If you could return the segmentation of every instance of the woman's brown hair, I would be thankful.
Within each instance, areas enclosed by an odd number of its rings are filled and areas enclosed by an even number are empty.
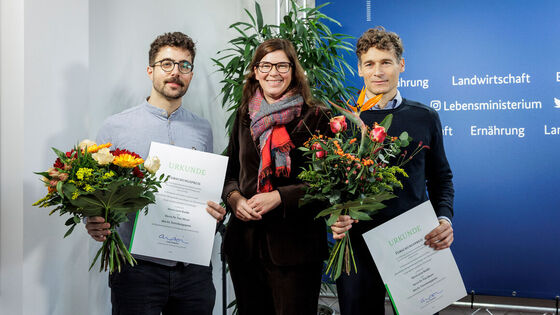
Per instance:
[[[311,91],[305,72],[298,59],[297,54],[293,45],[289,40],[277,38],[278,39],[270,39],[265,41],[256,48],[254,55],[248,69],[249,70],[245,76],[245,82],[243,88],[241,104],[239,110],[242,112],[246,113],[248,104],[251,98],[260,86],[258,81],[255,76],[255,70],[262,58],[269,53],[280,50],[284,51],[292,65],[292,78],[291,83],[286,91],[291,90],[303,96],[304,102],[310,106],[314,106],[314,102]]]

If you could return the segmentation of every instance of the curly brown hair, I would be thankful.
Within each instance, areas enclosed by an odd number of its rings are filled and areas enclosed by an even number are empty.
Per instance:
[[[289,60],[292,65],[292,79],[290,85],[287,90],[292,90],[296,93],[299,93],[303,98],[305,103],[311,106],[315,105],[315,102],[313,98],[306,74],[298,59],[296,51],[292,43],[289,40],[278,38],[267,40],[260,44],[255,51],[251,62],[248,67],[248,71],[245,76],[245,83],[243,87],[242,98],[240,108],[241,113],[246,113],[248,104],[251,98],[260,86],[255,74],[255,70],[263,57],[269,53],[280,50],[284,51]]]
[[[356,46],[356,54],[360,63],[361,61],[361,55],[367,53],[368,50],[373,47],[382,50],[389,51],[393,51],[398,60],[401,60],[404,49],[402,41],[400,37],[396,33],[387,31],[381,26],[369,29],[362,34],[358,40]]]
[[[193,41],[189,36],[184,34],[180,32],[174,32],[172,33],[165,33],[157,37],[152,43],[150,47],[149,54],[149,64],[152,65],[155,61],[155,57],[162,47],[170,46],[184,49],[189,51],[192,57],[192,61],[194,64],[195,52],[195,45]]]

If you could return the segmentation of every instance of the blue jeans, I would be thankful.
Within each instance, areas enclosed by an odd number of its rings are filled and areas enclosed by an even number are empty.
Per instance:
[[[138,266],[125,266],[121,272],[114,272],[109,278],[109,285],[111,289],[112,315],[191,315],[206,315],[212,314],[216,292],[212,280],[212,268],[208,267],[190,264],[185,266],[181,263],[172,267],[165,266],[154,263],[138,260]]]

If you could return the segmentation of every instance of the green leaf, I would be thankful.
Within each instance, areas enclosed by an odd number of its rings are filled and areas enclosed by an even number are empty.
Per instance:
[[[399,139],[403,141],[406,140],[408,141],[409,140],[409,136],[407,132],[405,130],[404,133],[403,131],[399,137]]]
[[[318,218],[329,215],[336,212],[337,210],[336,205],[323,210],[317,214],[315,218]]]
[[[74,217],[72,217],[68,219],[67,220],[65,223],[66,226],[69,226],[75,224],[74,219]]]
[[[387,133],[392,123],[393,116],[392,114],[388,114],[379,125],[384,127]]]
[[[338,279],[340,276],[342,269],[342,264],[344,260],[344,256],[346,248],[346,243],[349,236],[346,233],[346,236],[340,241],[342,242],[341,247],[338,253],[337,261],[337,265],[335,271],[334,279]]]
[[[61,160],[65,160],[67,158],[65,152],[63,152],[53,147],[50,148],[55,152],[55,153]]]
[[[255,9],[257,20],[257,30],[260,32],[262,30],[263,26],[263,18],[261,8],[259,4],[255,0]],[[254,21],[253,22],[254,24]]]
[[[326,223],[327,226],[331,226],[337,221],[341,214],[342,210],[336,210],[338,211],[334,211],[329,218]]]
[[[400,146],[403,147],[407,147],[409,145],[409,141],[407,140],[401,140]]]
[[[73,231],[76,225],[77,224],[75,224],[71,226],[67,231],[64,236],[64,238],[65,238],[70,235]]]
[[[354,209],[350,209],[349,212],[350,217],[353,219],[359,220],[363,220],[368,221],[366,220],[371,220],[371,217],[367,214],[363,212]]]
[[[248,16],[251,20],[253,24],[254,26],[255,24],[255,20],[251,13],[246,9],[244,9],[244,10]],[[254,4],[257,5],[258,5],[258,3]]]

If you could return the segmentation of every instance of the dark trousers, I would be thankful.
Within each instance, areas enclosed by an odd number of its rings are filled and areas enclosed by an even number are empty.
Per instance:
[[[351,239],[357,270],[357,274],[352,272],[348,276],[345,272],[340,276],[336,283],[339,304],[341,315],[363,315],[370,314],[381,315],[385,314],[385,301],[386,289],[364,240],[361,235],[352,235]]]
[[[114,272],[109,278],[109,283],[111,290],[112,314],[117,315],[171,315],[207,315],[212,314],[215,298],[215,290],[212,280],[212,268],[208,267],[190,264],[185,266],[181,263],[176,266],[170,267],[139,260],[137,265],[133,267],[127,266],[120,272]]]
[[[316,315],[321,282],[322,262],[318,262],[305,265],[287,266],[277,266],[272,264],[269,259],[261,259],[257,258],[248,262],[237,261],[228,261],[230,273],[234,287],[239,315]]]

